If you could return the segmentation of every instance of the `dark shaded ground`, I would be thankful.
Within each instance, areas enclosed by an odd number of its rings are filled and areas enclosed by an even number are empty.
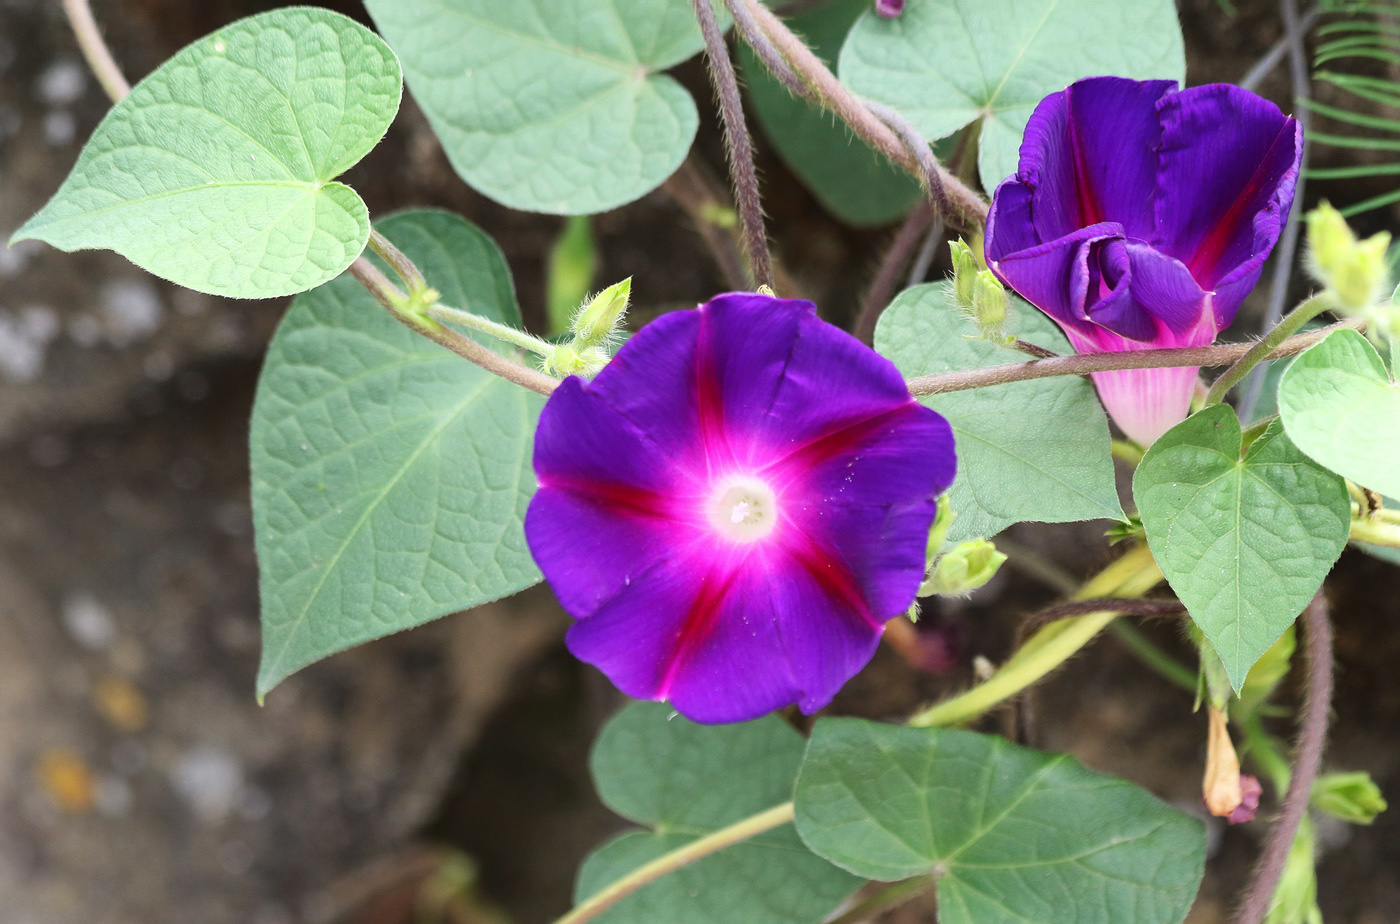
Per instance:
[[[597,727],[622,701],[597,675],[570,659],[557,641],[565,620],[543,589],[368,646],[303,671],[257,707],[251,695],[259,635],[246,470],[246,423],[260,355],[284,304],[222,301],[172,288],[108,253],[67,255],[29,243],[0,255],[0,906],[5,924],[351,921],[397,923],[424,881],[466,883],[461,921],[490,921],[493,902],[521,922],[543,921],[564,909],[579,856],[619,825],[595,800],[583,766]],[[1104,640],[1037,692],[1036,742],[1136,780],[1184,807],[1196,805],[1205,727],[1186,696],[1148,673],[1114,642]],[[79,60],[56,2],[0,0],[0,234],[8,236],[54,189],[107,105]],[[1327,766],[1370,769],[1390,794],[1400,793],[1400,689],[1391,666],[1400,661],[1400,571],[1349,552],[1332,581],[1338,633],[1338,718]],[[504,210],[469,191],[452,173],[415,107],[408,101],[386,142],[349,176],[375,213],[419,204],[452,208],[488,229],[505,248],[523,304],[538,321],[545,252],[562,221]],[[971,680],[970,656],[1005,657],[1018,619],[1053,595],[1023,575],[1010,572],[968,604],[931,613],[966,641],[956,671],[944,679],[917,672],[887,648],[841,697],[838,710],[890,717]],[[631,274],[644,313],[684,304],[723,285],[676,204],[659,192],[596,221],[607,281]],[[773,160],[763,158],[769,209],[788,271],[836,318],[847,315],[872,271],[883,235],[850,233],[831,224]],[[1379,924],[1400,918],[1400,814],[1389,813],[1369,829],[1330,829],[1322,877],[1327,920]],[[131,77],[140,76],[184,43],[239,16],[282,4],[250,1],[106,0],[94,6]],[[1237,78],[1278,33],[1272,3],[1246,3],[1228,30],[1213,0],[1184,3],[1193,82]],[[1220,922],[1247,873],[1262,822],[1220,833],[1193,922]],[[1015,537],[1080,575],[1106,560],[1099,528],[1017,529]],[[716,131],[703,127],[699,154],[718,170]],[[679,71],[703,103],[710,97],[694,61]],[[1147,630],[1170,648],[1176,630],[1157,625]],[[898,920],[933,919],[911,906]],[[356,3],[328,3],[363,19]]]

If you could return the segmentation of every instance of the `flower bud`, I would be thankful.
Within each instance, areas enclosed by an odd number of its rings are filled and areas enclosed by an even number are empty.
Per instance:
[[[1351,824],[1370,825],[1377,815],[1387,808],[1387,803],[1378,787],[1364,771],[1353,772],[1325,774],[1317,778],[1313,787],[1310,801],[1313,808],[1331,815]]]
[[[1330,291],[1343,311],[1363,312],[1374,307],[1381,301],[1390,278],[1385,256],[1391,237],[1388,232],[1381,232],[1359,241],[1340,213],[1328,203],[1324,202],[1306,216],[1309,248],[1309,267],[1314,277]]]
[[[972,318],[985,338],[992,340],[997,340],[1003,337],[1003,328],[1007,314],[1008,297],[1005,289],[990,270],[979,270],[975,276],[972,299]]]
[[[951,508],[946,494],[938,498],[935,517],[931,526],[926,547],[926,571],[931,570],[934,563],[941,553],[949,529],[956,515]]]
[[[960,239],[949,243],[953,274],[953,291],[957,307],[965,313],[972,314],[977,272],[982,268],[976,255],[964,240]]]
[[[1311,820],[1305,817],[1302,821],[1285,861],[1282,873],[1265,917],[1266,924],[1323,924],[1323,918],[1316,902],[1317,886],[1315,863],[1315,836]]]
[[[609,287],[582,305],[571,321],[571,331],[573,335],[573,347],[581,352],[590,348],[601,347],[610,341],[622,323],[628,306],[630,296],[631,276]]]
[[[606,365],[610,358],[608,353],[600,347],[579,347],[574,343],[556,345],[551,353],[544,358],[543,365],[548,373],[564,376],[575,375],[591,376],[597,373]]]
[[[997,549],[991,541],[979,539],[959,544],[938,559],[929,575],[919,589],[919,596],[939,595],[950,596],[965,595],[985,585],[995,574],[1007,557]]]
[[[875,13],[882,18],[891,19],[898,17],[904,10],[906,0],[875,0],[874,7]]]
[[[1244,799],[1238,755],[1230,738],[1225,711],[1212,704],[1208,709],[1209,723],[1206,766],[1203,781],[1203,799],[1211,814],[1220,817],[1230,817],[1240,806]]]

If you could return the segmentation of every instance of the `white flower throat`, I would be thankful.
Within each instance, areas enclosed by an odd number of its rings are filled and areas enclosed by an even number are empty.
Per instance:
[[[762,480],[749,476],[733,476],[717,483],[707,505],[707,517],[713,528],[724,538],[737,543],[749,543],[757,541],[768,535],[777,524],[777,499],[772,489]]]

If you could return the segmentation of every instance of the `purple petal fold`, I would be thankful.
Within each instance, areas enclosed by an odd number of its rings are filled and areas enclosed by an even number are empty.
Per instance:
[[[1207,344],[1229,323],[1259,278],[1263,262],[1277,240],[1291,205],[1302,147],[1301,127],[1270,103],[1236,86],[1214,85],[1176,92],[1172,82],[1100,77],[1080,81],[1042,101],[1027,126],[1017,174],[996,189],[984,249],[996,275],[1056,321],[1081,353]],[[1095,376],[1101,397],[1116,422],[1134,438],[1147,443],[1185,415],[1196,380],[1196,369],[1102,373]]]

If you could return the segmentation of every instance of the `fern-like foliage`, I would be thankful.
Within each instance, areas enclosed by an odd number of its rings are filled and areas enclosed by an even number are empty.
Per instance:
[[[1341,90],[1356,105],[1334,106],[1311,100],[1300,100],[1310,111],[1348,127],[1346,134],[1311,131],[1309,137],[1310,143],[1357,150],[1394,152],[1400,156],[1400,119],[1377,114],[1385,110],[1400,111],[1400,80],[1354,73],[1365,61],[1379,61],[1390,72],[1400,72],[1400,0],[1380,0],[1376,2],[1333,0],[1325,5],[1325,11],[1344,14],[1346,18],[1326,23],[1315,30],[1318,40],[1313,63],[1313,79]],[[1387,162],[1309,169],[1308,179],[1353,179],[1400,175],[1400,159]],[[1343,215],[1350,216],[1400,202],[1400,186],[1341,209]]]

